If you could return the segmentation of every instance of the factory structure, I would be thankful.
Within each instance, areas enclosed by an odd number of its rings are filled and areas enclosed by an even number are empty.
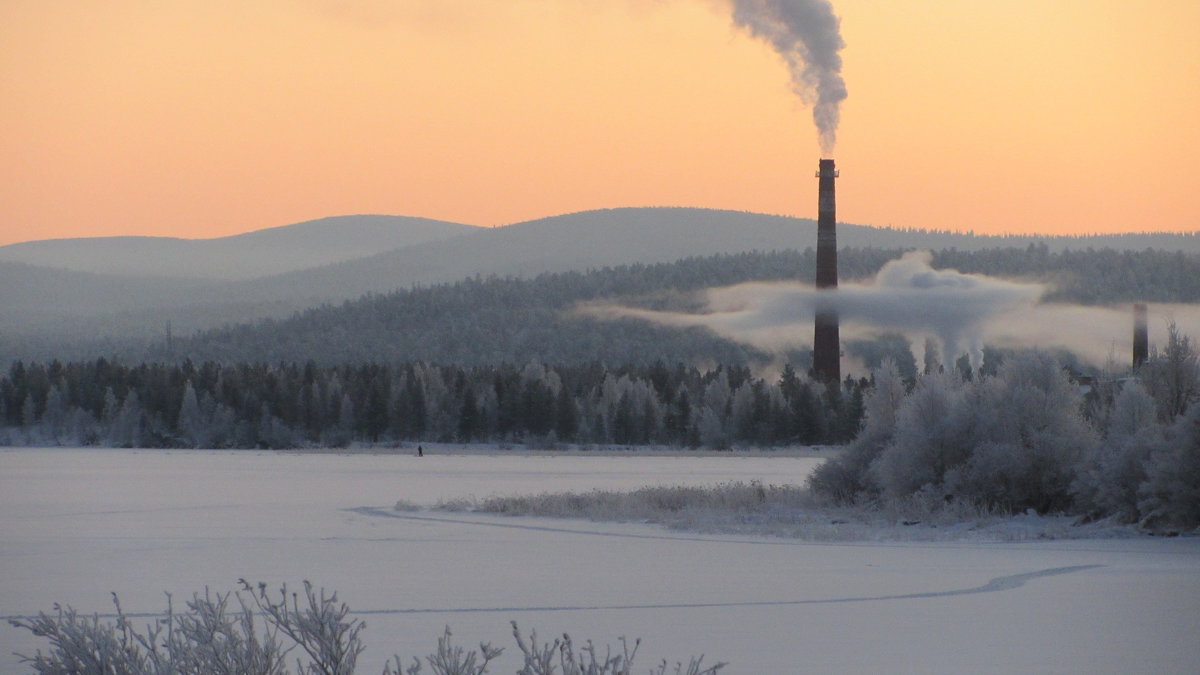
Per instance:
[[[1141,367],[1148,360],[1149,356],[1148,322],[1147,317],[1147,304],[1137,302],[1134,306],[1134,323],[1132,365],[1135,371]]]
[[[816,263],[816,287],[820,294],[828,295],[836,291],[838,284],[835,179],[839,176],[833,159],[821,159],[816,176],[819,180]],[[815,313],[813,371],[818,380],[829,383],[836,383],[841,381],[839,322],[836,305],[830,300],[818,303]]]
[[[813,349],[813,374],[817,380],[828,383],[838,383],[841,379],[841,354],[839,320],[836,304],[831,297],[838,287],[837,239],[836,232],[836,191],[835,182],[839,175],[834,159],[821,159],[815,176],[819,179],[816,260],[816,285],[818,296],[825,295],[825,301],[818,300],[815,315]],[[1133,309],[1134,315],[1132,365],[1135,371],[1149,359],[1147,304],[1137,302]]]

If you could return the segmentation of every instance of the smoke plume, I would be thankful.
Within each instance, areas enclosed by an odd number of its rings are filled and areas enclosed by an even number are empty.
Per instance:
[[[898,333],[906,336],[919,363],[926,339],[932,339],[948,369],[965,352],[975,368],[981,364],[983,345],[1006,348],[1066,349],[1100,367],[1111,357],[1118,363],[1128,362],[1132,339],[1132,313],[1129,307],[1101,307],[1046,303],[1040,300],[1050,287],[1039,283],[1015,281],[930,267],[931,253],[916,250],[886,264],[872,281],[842,284],[836,291],[822,291],[797,282],[751,283],[702,291],[699,313],[663,312],[608,304],[580,307],[580,311],[597,318],[637,318],[666,325],[706,327],[720,335],[770,351],[779,352],[811,344],[813,320],[818,308],[829,306],[839,312],[842,340],[867,339]],[[1165,335],[1165,320],[1176,320],[1184,334],[1200,334],[1200,308],[1193,306],[1151,305],[1152,330]]]
[[[835,145],[840,103],[847,97],[847,90],[841,74],[842,60],[839,52],[845,46],[839,31],[840,22],[828,0],[731,0],[734,23],[754,36],[765,40],[786,62],[790,70],[793,89],[804,103],[812,106],[822,152],[826,157],[830,156]]]

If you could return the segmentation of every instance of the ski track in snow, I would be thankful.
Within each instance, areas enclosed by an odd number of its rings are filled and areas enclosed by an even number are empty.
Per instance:
[[[1015,590],[1036,579],[1073,573],[1105,566],[1093,564],[1050,568],[994,578],[979,586],[962,589],[876,596],[852,596],[835,598],[691,603],[519,606],[440,608],[409,608],[352,610],[352,614],[360,616],[438,614],[471,614],[527,612],[614,611],[815,605],[893,601],[898,600],[931,599]],[[345,510],[359,515],[484,527],[503,528],[580,535],[725,544],[785,545],[792,546],[818,545],[811,542],[783,541],[609,532],[594,530],[490,521],[401,513],[377,507],[358,507]],[[165,616],[162,612],[125,613],[126,618],[153,618]],[[87,615],[105,619],[117,619],[116,613],[99,613]],[[32,616],[15,615],[0,617],[4,621],[35,618]]]
[[[610,610],[643,610],[754,607],[836,604],[939,598],[1014,590],[1035,579],[1073,573],[1105,566],[1093,564],[1051,568],[1012,575],[997,577],[980,586],[969,588],[894,595],[845,597],[841,598],[695,603],[674,603],[607,605],[511,606],[503,607],[383,609],[350,611],[354,615],[472,614],[486,613],[541,612],[597,611]],[[126,618],[148,618],[163,617],[163,613],[125,613]],[[2,616],[3,621],[35,618],[28,616]],[[88,615],[108,619],[117,619],[116,613]]]
[[[896,595],[766,601],[746,601],[711,603],[672,603],[621,605],[585,605],[467,608],[430,608],[367,610],[354,612],[362,615],[488,613],[493,612],[678,609],[829,604],[936,598],[1013,590],[1034,579],[1072,573],[1105,566],[1094,564],[1051,568],[1030,572],[993,578],[983,585],[970,588]],[[507,528],[545,532],[625,538],[715,543],[770,545],[812,546],[811,542],[800,542],[627,533],[513,523],[505,523],[402,513],[374,507],[360,507],[347,510],[361,515],[486,527]]]
[[[365,610],[352,613],[363,615],[491,613],[495,612],[633,610],[780,606],[851,603],[933,598],[937,598],[1012,590],[1020,587],[1032,579],[1067,574],[1104,566],[1100,565],[1081,565],[1047,569],[995,578],[980,586],[971,588],[896,595],[766,601],[749,601],[702,603],[670,603],[627,605],[589,605],[474,608]]]

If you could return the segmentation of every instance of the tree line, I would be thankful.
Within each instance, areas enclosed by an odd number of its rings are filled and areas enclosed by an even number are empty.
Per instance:
[[[758,377],[746,366],[721,366],[705,371],[686,365],[610,368],[598,363],[573,366],[524,365],[465,366],[412,363],[323,366],[311,362],[300,364],[153,363],[128,366],[102,358],[87,362],[15,363],[0,381],[0,442],[12,445],[94,445],[124,447],[287,448],[296,447],[341,447],[354,443],[384,445],[414,442],[521,443],[547,448],[563,444],[640,445],[723,448],[739,445],[837,444],[853,439],[861,421],[865,380],[848,379],[839,386],[824,386],[786,365],[777,377]]]

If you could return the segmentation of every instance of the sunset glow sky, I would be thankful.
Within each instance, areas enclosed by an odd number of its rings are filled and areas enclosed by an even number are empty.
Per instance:
[[[214,237],[333,215],[368,213],[422,216],[490,227],[580,210],[626,206],[694,206],[815,217],[818,143],[810,112],[790,90],[786,66],[768,46],[735,27],[722,0],[112,0],[92,1],[2,0],[0,18],[0,245],[30,239],[129,234]],[[839,0],[847,98],[838,133],[839,219],[846,222],[996,233],[1072,233],[1200,230],[1200,1],[1006,0]]]

